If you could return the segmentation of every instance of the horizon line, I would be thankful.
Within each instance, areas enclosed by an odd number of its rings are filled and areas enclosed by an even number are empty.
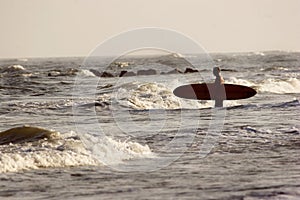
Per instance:
[[[237,54],[254,53],[258,53],[256,54],[263,53],[279,52],[292,53],[300,53],[300,50],[264,50],[260,51],[223,51],[217,52],[211,51],[213,52],[207,52],[207,54]],[[13,59],[34,59],[53,58],[82,58],[89,57],[87,54],[86,56],[82,55],[66,56],[68,55],[64,56],[37,56],[11,57],[0,57],[0,60]],[[138,54],[134,56],[148,56],[153,55],[157,56],[162,55],[168,55],[176,53],[176,54],[183,55],[196,55],[196,53],[187,53],[183,54],[176,52],[170,52],[167,54]],[[95,57],[120,57],[123,55],[105,55],[103,56],[92,56]]]

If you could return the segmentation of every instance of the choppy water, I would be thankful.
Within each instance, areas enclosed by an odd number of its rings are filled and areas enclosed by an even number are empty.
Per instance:
[[[172,94],[172,90],[181,84],[206,81],[213,81],[211,66],[201,62],[201,56],[190,56],[189,59],[199,63],[200,73],[180,74],[163,74],[176,69],[182,71],[190,65],[180,58],[171,55],[158,57],[134,57],[118,58],[125,65],[121,67],[116,64],[105,68],[107,72],[115,76],[125,69],[135,73],[139,70],[155,69],[158,74],[146,76],[100,78],[102,66],[109,58],[94,59],[88,69],[82,68],[83,58],[6,59],[0,61],[1,131],[25,125],[41,127],[46,130],[38,131],[17,143],[13,143],[18,131],[0,139],[0,198],[13,199],[173,199],[300,199],[300,127],[299,123],[300,71],[300,53],[282,52],[264,52],[260,53],[226,54],[215,54],[211,55],[216,65],[221,67],[225,82],[249,86],[254,88],[259,92],[256,96],[243,100],[225,102],[226,109],[211,109],[213,103],[209,101],[195,101],[179,99]],[[213,144],[211,150],[206,157],[200,157],[205,144]],[[219,124],[222,133],[211,138],[208,134]],[[76,83],[81,82],[91,84],[83,92]],[[216,113],[220,115],[225,114],[225,118],[214,121]],[[34,136],[48,135],[42,139]]]

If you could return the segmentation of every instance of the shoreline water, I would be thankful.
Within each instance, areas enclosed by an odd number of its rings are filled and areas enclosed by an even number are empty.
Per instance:
[[[300,82],[300,53],[272,52],[261,54],[220,54],[213,56],[215,63],[223,69],[222,74],[226,82],[254,87],[258,91],[257,95],[249,99],[227,102],[226,114],[222,131],[210,153],[204,158],[200,158],[199,152],[209,128],[209,123],[212,116],[212,101],[187,101],[175,98],[172,93],[172,89],[183,83],[181,76],[190,82],[200,82],[204,79],[214,81],[209,67],[204,67],[200,72],[185,74],[159,74],[146,76],[101,78],[97,86],[96,99],[87,98],[74,101],[74,79],[90,80],[98,77],[90,71],[81,70],[82,59],[76,58],[56,58],[30,59],[26,61],[4,60],[0,59],[1,131],[27,124],[34,127],[41,127],[48,131],[53,130],[60,132],[59,136],[34,140],[22,143],[0,145],[0,164],[1,168],[0,179],[0,196],[4,198],[18,199],[26,195],[32,199],[46,198],[53,199],[60,197],[86,199],[132,198],[161,199],[169,198],[232,199],[295,199],[300,198],[299,160],[297,156],[300,152],[299,146],[300,136],[299,116]],[[117,171],[124,165],[133,167],[139,159],[145,163],[149,160],[169,155],[161,150],[177,137],[184,138],[191,134],[195,135],[192,142],[188,143],[186,151],[175,161],[152,172],[139,172],[137,165],[136,172]],[[170,61],[170,55],[156,59],[142,63],[140,59],[131,61],[137,65],[128,65],[128,70],[144,70],[154,67],[156,71],[172,70],[177,60]],[[100,136],[106,136],[94,144],[85,142],[87,132],[80,132],[75,126],[73,108],[74,104],[85,109],[77,119],[84,122],[83,126],[90,127],[98,132]],[[182,145],[174,145],[171,152],[175,155],[181,153]],[[102,63],[97,61],[91,69],[98,70]],[[121,69],[116,69],[114,73],[119,74]],[[22,66],[7,68],[18,64]],[[196,56],[190,59],[200,59]],[[100,153],[91,152],[93,149]]]

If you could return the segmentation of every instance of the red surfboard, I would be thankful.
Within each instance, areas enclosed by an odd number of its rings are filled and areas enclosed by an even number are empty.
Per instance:
[[[200,84],[194,84],[184,85],[176,88],[173,92],[177,97],[189,99],[200,100],[214,100],[219,99],[226,100],[230,100],[245,99],[254,96],[257,92],[252,88],[246,86],[230,84],[215,85],[214,83],[204,83]]]

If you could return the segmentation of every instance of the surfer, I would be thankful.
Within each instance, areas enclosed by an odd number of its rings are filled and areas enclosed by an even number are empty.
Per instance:
[[[213,69],[213,73],[215,77],[216,75],[215,84],[218,85],[224,84],[224,80],[222,76],[221,75],[220,71],[221,71],[219,67],[214,67]]]
[[[215,107],[223,107],[223,100],[232,100],[245,99],[253,96],[257,93],[255,90],[249,87],[241,85],[230,84],[226,84],[223,78],[220,73],[221,71],[219,67],[213,67],[213,74],[216,78],[215,77],[215,82],[211,83],[198,83],[183,85],[176,88],[173,92],[174,95],[181,98],[197,100],[215,100]]]
[[[215,81],[215,83],[214,83],[217,90],[222,89],[221,87],[224,83],[224,80],[220,73],[221,71],[219,67],[214,67],[213,69],[213,73],[216,78]],[[223,107],[223,99],[221,94],[219,99],[215,99],[215,107]]]

